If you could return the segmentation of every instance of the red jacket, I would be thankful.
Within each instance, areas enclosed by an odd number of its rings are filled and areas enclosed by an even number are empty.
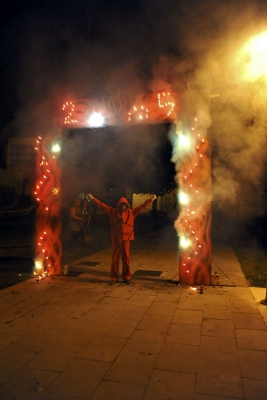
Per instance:
[[[120,198],[116,208],[109,206],[95,198],[93,198],[93,202],[104,212],[108,215],[110,219],[111,229],[111,238],[114,239],[130,240],[134,240],[134,221],[137,215],[141,213],[144,209],[152,203],[151,199],[146,200],[144,203],[130,210],[130,204],[126,198]],[[119,210],[119,205],[126,202],[127,208],[124,212]]]

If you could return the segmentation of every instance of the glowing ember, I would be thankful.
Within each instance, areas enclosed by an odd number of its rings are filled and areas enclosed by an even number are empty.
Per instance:
[[[61,149],[58,143],[56,143],[52,145],[52,152],[56,153],[60,152]]]
[[[42,273],[43,269],[43,265],[42,262],[38,261],[35,261],[34,272],[35,275],[40,275],[38,274]],[[39,243],[38,244],[39,246]]]
[[[185,193],[181,192],[179,194],[179,198],[180,204],[185,205],[189,203],[189,198]]]
[[[59,189],[57,188],[53,188],[52,192],[55,196],[56,195],[59,193]]]
[[[179,137],[180,146],[186,148],[188,148],[190,145],[190,138],[187,136],[183,134],[180,134]]]
[[[185,237],[181,237],[180,240],[180,245],[182,248],[186,248],[190,247],[191,243],[190,240],[186,239]]]

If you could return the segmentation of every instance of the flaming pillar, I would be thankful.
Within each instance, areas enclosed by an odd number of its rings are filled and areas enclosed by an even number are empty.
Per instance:
[[[60,148],[58,143],[54,142],[52,137],[47,136],[44,140],[40,135],[36,141],[35,151],[37,151],[36,164],[36,182],[34,190],[34,194],[37,202],[36,221],[35,266],[34,273],[40,277],[52,274],[57,275],[61,274],[61,257],[62,253],[61,232],[61,181],[60,183],[61,173],[59,163]]]
[[[180,115],[181,120],[177,119],[174,125],[175,129],[174,138],[175,149],[173,159],[176,163],[177,177],[177,181],[179,189],[179,215],[175,225],[179,238],[179,280],[181,284],[190,285],[210,285],[211,281],[211,169],[211,163],[208,133],[208,128],[210,124],[209,99],[209,94],[195,91],[193,92],[188,92],[184,99],[184,110]]]

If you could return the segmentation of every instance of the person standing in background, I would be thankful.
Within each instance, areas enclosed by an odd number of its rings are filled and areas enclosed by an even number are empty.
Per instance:
[[[70,209],[69,223],[70,239],[70,250],[75,252],[75,251],[79,249],[80,241],[82,237],[82,231],[81,227],[82,223],[82,215],[80,207],[80,202],[81,202],[79,198],[76,198],[73,204]]]
[[[82,224],[81,228],[82,232],[82,244],[85,249],[87,248],[88,242],[86,239],[88,238],[89,234],[89,227],[91,219],[92,213],[92,209],[89,202],[87,198],[86,197],[83,201],[81,209],[82,217]]]

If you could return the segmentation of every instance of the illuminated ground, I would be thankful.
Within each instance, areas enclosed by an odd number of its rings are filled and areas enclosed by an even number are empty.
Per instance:
[[[171,282],[168,278],[174,278],[177,271],[176,257],[168,227],[164,227],[155,235],[151,232],[141,235],[135,242],[132,249],[132,272],[138,269],[162,271],[160,276],[133,277],[132,285],[121,283],[109,285],[110,248],[77,260],[77,269],[83,267],[78,276],[47,277],[40,282],[33,278],[14,286],[0,291],[1,312],[0,323],[0,359],[3,360],[0,377],[0,397],[4,399],[44,398],[48,400],[101,400],[105,399],[151,400],[174,399],[180,400],[233,399],[264,399],[267,388],[266,359],[267,352],[266,341],[267,307],[258,303],[265,295],[265,288],[249,288],[233,251],[226,246],[214,250],[214,260],[221,271],[227,271],[231,286],[226,285],[206,287],[201,295],[200,291],[177,285],[175,279]],[[92,267],[92,262],[99,263]]]

